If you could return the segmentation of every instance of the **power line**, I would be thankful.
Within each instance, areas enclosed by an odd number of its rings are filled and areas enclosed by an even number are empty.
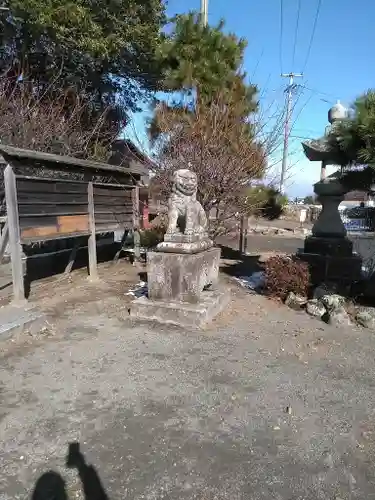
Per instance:
[[[333,98],[335,101],[336,103],[337,98],[335,95],[325,92],[319,90],[314,88],[309,87],[305,85],[302,86],[302,87],[307,90],[316,94],[317,94],[328,97]]]
[[[297,115],[295,118],[291,127],[291,130],[293,130],[296,123],[301,114],[307,106],[311,100],[313,96],[313,94],[310,94],[310,95],[297,114]]]
[[[282,69],[283,69],[282,53],[283,37],[283,0],[280,0],[280,29],[279,48],[279,57],[280,69],[280,73],[283,73]]]
[[[308,133],[317,135],[321,134],[321,131],[305,128],[293,128],[293,131],[299,133]]]
[[[318,3],[315,15],[313,27],[307,52],[305,62],[303,66],[302,73],[304,72],[308,62],[310,55],[314,39],[317,25],[320,11],[322,2],[322,0],[318,0]]]
[[[291,67],[292,69],[294,68],[295,56],[296,50],[297,40],[299,25],[300,16],[301,6],[301,0],[298,0],[297,16],[296,23],[294,39],[293,52],[292,63]]]
[[[262,58],[264,54],[264,47],[263,47],[260,55],[258,59],[254,69],[251,76],[251,82],[254,79],[256,72],[258,69],[260,61]]]
[[[298,139],[302,139],[309,140],[314,139],[314,137],[308,136],[292,135],[291,134],[290,138]]]

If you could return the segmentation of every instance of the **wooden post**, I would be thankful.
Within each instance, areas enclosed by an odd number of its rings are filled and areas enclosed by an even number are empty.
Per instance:
[[[149,229],[150,225],[149,220],[149,207],[147,202],[144,202],[142,214],[142,228],[145,229]]]
[[[76,258],[77,252],[79,248],[79,242],[78,238],[77,238],[72,249],[70,253],[69,260],[69,261],[65,269],[64,274],[68,274],[70,273],[72,269]]]
[[[244,219],[246,219],[242,216],[240,220],[240,227],[239,246],[239,252],[242,256],[244,244]]]
[[[140,238],[139,225],[140,221],[139,210],[139,186],[135,185],[132,191],[132,200],[133,222],[134,246],[134,254],[135,260],[140,260]]]
[[[4,174],[5,194],[6,198],[7,216],[9,236],[9,242],[11,258],[11,262],[13,286],[13,300],[16,305],[22,305],[25,301],[24,278],[22,260],[22,251],[19,220],[17,196],[16,183],[16,178],[11,166],[7,165]]]
[[[0,264],[2,260],[7,248],[9,240],[9,232],[8,221],[6,221],[1,232],[0,241]]]
[[[113,260],[113,263],[116,264],[119,260],[120,255],[125,245],[126,241],[129,231],[129,229],[125,229],[120,243],[120,247],[118,251],[117,251]]]
[[[248,222],[248,217],[244,217],[244,227],[243,246],[243,253],[245,256],[247,252],[248,242],[248,226],[249,220]]]
[[[90,181],[88,184],[88,205],[89,223],[89,227],[90,233],[88,241],[88,247],[89,269],[89,279],[94,281],[98,280],[97,261],[96,235],[95,224],[94,201],[93,183]]]

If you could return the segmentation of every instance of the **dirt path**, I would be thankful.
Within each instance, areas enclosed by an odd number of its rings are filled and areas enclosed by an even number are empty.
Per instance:
[[[69,499],[84,498],[76,471],[65,467],[69,442],[79,441],[88,462],[94,464],[109,498],[138,500],[225,499],[375,499],[375,390],[375,336],[367,331],[335,329],[259,297],[236,289],[231,307],[205,332],[180,331],[153,326],[133,325],[128,321],[123,300],[103,294],[82,305],[79,310],[69,307],[62,311],[54,335],[4,352],[0,364],[0,433],[2,444],[0,455],[0,500],[26,499],[41,474],[51,469],[60,473],[65,480]]]

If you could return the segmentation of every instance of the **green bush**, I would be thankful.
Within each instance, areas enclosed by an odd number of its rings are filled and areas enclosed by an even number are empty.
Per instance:
[[[255,186],[247,189],[246,196],[250,214],[260,217],[263,217],[272,220],[279,218],[283,213],[288,201],[287,197],[285,195],[281,195],[275,188],[266,186]]]
[[[310,195],[309,195],[304,198],[304,204],[307,205],[313,205],[315,204],[315,200],[314,196]]]
[[[256,212],[262,209],[262,207],[266,204],[269,197],[269,188],[260,184],[259,186],[254,186],[247,188],[245,193],[247,204],[251,210]]]
[[[283,213],[288,201],[285,195],[282,195],[273,189],[271,193],[270,191],[270,196],[267,202],[263,208],[263,217],[264,217],[270,220],[274,220],[280,218]]]
[[[145,248],[151,248],[155,247],[159,243],[163,241],[164,233],[160,228],[151,228],[149,229],[145,229],[140,232],[140,245]]]
[[[147,248],[151,248],[155,247],[159,243],[163,241],[165,232],[166,232],[168,217],[164,214],[159,215],[153,220],[149,229],[144,229],[140,231],[140,243],[142,247]]]

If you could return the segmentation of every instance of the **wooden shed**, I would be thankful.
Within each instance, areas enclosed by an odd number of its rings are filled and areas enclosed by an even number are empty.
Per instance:
[[[97,234],[121,230],[125,236],[129,230],[139,230],[139,183],[148,173],[148,168],[138,163],[129,167],[108,164],[0,145],[0,151],[6,164],[4,171],[4,186],[6,210],[6,222],[0,241],[0,260],[8,244],[11,260],[14,301],[24,301],[24,275],[22,263],[22,244],[83,236],[88,236],[89,273],[92,279],[97,278],[96,239]]]

